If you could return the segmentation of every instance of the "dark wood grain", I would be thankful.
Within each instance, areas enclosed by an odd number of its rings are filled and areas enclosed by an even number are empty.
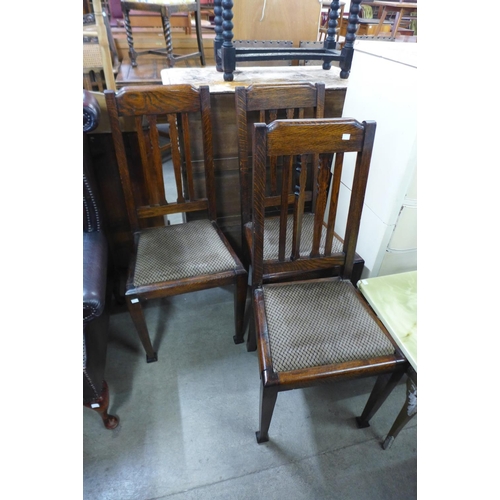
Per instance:
[[[384,386],[382,391],[386,397],[408,364],[386,329],[351,282],[354,266],[356,247],[374,141],[376,124],[372,121],[359,122],[353,119],[329,118],[275,120],[269,124],[259,123],[254,125],[253,146],[253,186],[252,224],[247,224],[245,233],[253,243],[251,255],[252,281],[252,299],[256,339],[249,337],[248,348],[256,348],[259,361],[261,385],[260,390],[259,429],[256,434],[258,444],[269,440],[268,433],[278,393],[283,391],[312,386],[332,381],[371,376],[381,376],[378,384]],[[295,165],[297,171],[293,212],[293,246],[291,259],[285,262],[281,238],[278,259],[265,262],[263,256],[266,186],[268,158],[274,156],[297,157]],[[314,352],[324,353],[329,345],[323,332],[311,335],[312,326],[329,311],[335,298],[321,300],[299,292],[306,283],[315,284],[320,283],[332,290],[337,287],[350,290],[349,307],[344,294],[341,300],[335,334],[344,329],[344,340],[334,347],[344,355],[339,355],[336,362],[320,362],[323,354],[314,359]],[[342,251],[331,252],[344,152],[355,152],[356,158]],[[304,191],[308,176],[305,172],[307,167],[319,170],[315,187],[317,194],[314,209],[314,226],[310,240],[312,250],[309,255],[299,255],[299,242],[305,238],[300,219],[304,217]],[[360,314],[369,316],[379,330],[380,339],[387,339],[383,347],[376,352],[371,340],[361,327],[357,332],[354,327]],[[284,194],[279,207],[281,226],[289,215],[288,177],[282,173]],[[280,363],[288,356],[295,362],[302,354],[296,343],[303,343],[303,364],[297,369],[279,369],[283,364],[275,363],[274,357],[279,355]],[[326,224],[326,244],[321,249],[320,240]],[[292,330],[290,346],[286,346],[287,333]],[[282,169],[291,170],[291,166],[285,159]],[[271,290],[284,292],[286,287],[288,293],[272,295]],[[297,333],[298,313],[300,317],[301,332]],[[334,157],[333,183],[330,169]],[[328,193],[333,204],[327,209]],[[316,274],[313,281],[303,276]],[[286,281],[279,274],[286,269]],[[358,343],[360,348],[357,353],[352,347]],[[332,277],[322,277],[327,269]],[[286,297],[280,304],[276,303],[282,295]],[[314,314],[307,318],[308,310],[314,310]],[[392,384],[386,385],[386,379],[393,380]],[[272,313],[274,318],[272,322],[267,319]],[[277,281],[270,284],[272,275]],[[307,156],[316,160],[305,161]]]
[[[293,83],[284,85],[252,85],[246,88],[235,87],[235,102],[238,131],[238,150],[241,202],[241,234],[243,262],[248,270],[252,249],[252,233],[245,230],[246,225],[252,223],[252,151],[249,133],[255,123],[251,119],[252,114],[263,123],[281,123],[282,119],[303,121],[312,118],[323,119],[319,131],[329,136],[332,148],[339,151],[339,158],[343,158],[343,150],[358,151],[363,141],[363,127],[354,120],[344,121],[332,128],[324,117],[326,106],[325,86],[321,83]],[[304,126],[299,132],[292,128],[288,131],[286,120],[279,130],[270,127],[267,136],[275,153],[268,157],[268,171],[266,175],[263,200],[266,215],[270,215],[273,207],[289,205],[289,213],[315,212],[315,225],[314,256],[318,255],[324,208],[329,198],[332,209],[331,227],[327,235],[331,253],[331,241],[334,235],[335,211],[338,203],[339,187],[335,182],[330,194],[330,176],[329,172],[331,155],[320,162],[320,152],[315,143],[315,132]],[[279,279],[280,269],[284,277],[291,273],[310,272],[310,265],[301,262],[292,264],[292,261],[300,260],[298,254],[301,239],[302,219],[298,217],[294,219],[293,248],[289,256],[285,254],[286,222],[288,214],[280,210],[279,262],[263,262],[263,281]],[[354,279],[359,279],[365,261],[356,255]],[[299,177],[291,170],[292,164],[301,165]],[[318,180],[318,171],[325,172]],[[300,158],[300,163],[294,162],[293,158]],[[341,167],[337,164],[337,177]]]
[[[243,341],[243,320],[247,287],[247,274],[238,257],[217,224],[211,105],[208,85],[195,89],[188,85],[129,87],[116,92],[106,90],[105,95],[110,115],[111,128],[129,222],[133,238],[125,290],[126,302],[144,348],[148,362],[157,361],[157,355],[151,342],[142,308],[143,301],[221,286],[234,284],[235,342]],[[206,271],[181,279],[162,280],[156,277],[137,285],[134,280],[141,258],[154,260],[158,269],[169,269],[171,256],[167,253],[142,256],[137,250],[143,230],[152,226],[147,221],[154,220],[153,228],[165,223],[162,216],[174,214],[196,214],[196,218],[207,218],[215,229],[214,233],[234,262],[234,266],[225,271],[210,273]],[[177,200],[169,202],[166,198],[162,162],[158,132],[159,119],[168,121]],[[135,124],[140,153],[140,163],[132,162],[125,147],[123,126],[125,118],[132,118]],[[195,137],[201,139],[203,155],[193,166],[193,141]],[[131,164],[140,169],[145,189],[136,190]],[[181,224],[176,237],[182,239],[182,230],[190,224],[189,219],[185,225]],[[189,252],[189,259],[198,259],[196,252]],[[210,245],[211,241],[199,241],[200,245]],[[192,133],[193,121],[197,124],[196,133]],[[195,183],[203,184],[203,189],[198,189]],[[192,116],[197,116],[198,120],[192,120]]]
[[[231,93],[212,91],[210,97],[211,105],[217,223],[228,239],[240,258],[244,258],[245,246],[242,238],[241,219],[249,221],[241,211],[241,207],[251,205],[251,198],[247,204],[241,203],[238,153],[239,135],[236,116],[235,95]],[[86,140],[96,179],[103,203],[103,210],[109,225],[109,237],[111,245],[110,257],[120,271],[117,281],[126,270],[133,245],[124,194],[120,180],[118,163],[110,131],[101,130],[96,133],[87,134]],[[146,198],[146,182],[138,166],[141,164],[136,127],[131,125],[123,135],[123,146],[130,161],[128,165],[132,182],[131,189],[139,196]],[[203,158],[204,154],[200,135],[192,135],[201,125],[201,117],[190,116],[190,130],[192,137],[191,151],[192,155],[194,187],[196,191],[204,190]],[[325,89],[324,116],[329,117],[341,117],[346,93],[345,87],[334,87]],[[247,117],[247,141],[251,150],[251,126],[260,120],[259,111],[250,111]],[[142,223],[148,225],[162,223],[149,218]],[[304,118],[312,117],[313,110],[305,109]],[[109,111],[105,109],[106,121],[108,121]],[[189,217],[197,216],[193,212]],[[290,79],[290,85],[295,84]],[[251,190],[247,193],[251,197]]]

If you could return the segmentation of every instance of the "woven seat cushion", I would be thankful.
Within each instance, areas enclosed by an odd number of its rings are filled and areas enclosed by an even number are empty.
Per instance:
[[[279,250],[279,217],[267,217],[264,222],[264,260],[278,260]],[[305,213],[303,217],[301,242],[300,249],[300,257],[308,257],[312,249],[312,240],[314,224],[314,214],[309,213]],[[289,215],[287,221],[285,257],[289,261],[292,250],[293,228],[293,215]],[[342,252],[343,246],[339,239],[334,236],[332,246],[332,253]],[[326,232],[326,228],[323,228],[320,244],[320,254],[324,251]]]
[[[277,372],[287,371],[370,358],[393,354],[395,349],[384,333],[360,302],[351,283],[338,279],[285,284],[263,285],[263,291],[273,365]]]
[[[237,264],[209,220],[200,220],[182,224],[146,229],[141,232],[138,243],[136,264],[133,282],[137,286],[182,279],[201,275],[218,273],[235,269]]]

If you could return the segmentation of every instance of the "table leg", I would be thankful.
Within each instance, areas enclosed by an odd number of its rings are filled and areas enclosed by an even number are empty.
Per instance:
[[[351,0],[351,2],[346,33],[345,42],[341,53],[344,57],[344,60],[340,62],[340,79],[346,79],[349,77],[354,51],[354,44],[359,24],[359,13],[361,0]],[[326,69],[324,65],[324,69]]]
[[[169,63],[169,67],[174,67],[175,63],[175,59],[173,54],[173,50],[171,32],[171,27],[170,22],[169,15],[166,10],[166,8],[162,7],[161,12],[161,17],[164,37],[166,45],[166,53],[167,59]]]
[[[233,74],[236,67],[236,50],[232,42],[234,35],[232,31],[234,26],[232,22],[233,14],[232,10],[233,4],[233,0],[222,0],[222,7],[223,8],[222,15],[223,21],[222,26],[223,30],[222,34],[223,40],[221,51],[223,74],[224,81],[233,81],[234,77]]]
[[[126,33],[127,41],[129,48],[129,55],[132,67],[137,67],[136,58],[136,52],[134,48],[133,41],[132,30],[129,13],[129,10],[123,9],[124,22]]]
[[[214,0],[214,29],[215,33],[214,44],[214,57],[216,64],[216,69],[219,73],[223,71],[222,64],[221,53],[220,53],[223,41],[222,32],[223,32],[222,23],[222,0]]]
[[[404,405],[388,434],[382,446],[384,450],[389,448],[399,433],[404,427],[417,413],[417,395],[416,372],[414,375],[410,372],[407,381],[407,385],[406,400]]]
[[[202,66],[206,66],[202,36],[202,31],[201,14],[199,4],[195,14],[195,20],[197,40],[198,50],[200,54],[200,62]]]

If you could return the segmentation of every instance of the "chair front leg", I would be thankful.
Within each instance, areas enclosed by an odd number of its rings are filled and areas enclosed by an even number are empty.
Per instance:
[[[261,377],[260,400],[260,414],[259,418],[260,424],[260,429],[256,433],[257,443],[261,444],[261,443],[269,441],[268,431],[269,429],[274,409],[277,398],[278,392],[277,388],[273,386],[269,387],[265,386],[263,374]]]
[[[152,345],[146,323],[142,306],[138,297],[127,297],[127,304],[130,315],[139,335],[142,344],[146,352],[146,359],[148,363],[158,361],[157,353],[154,350]]]
[[[379,375],[361,416],[356,418],[358,427],[361,428],[365,428],[370,426],[369,421],[378,410],[389,395],[399,382],[404,373],[404,370],[397,370],[391,373]]]

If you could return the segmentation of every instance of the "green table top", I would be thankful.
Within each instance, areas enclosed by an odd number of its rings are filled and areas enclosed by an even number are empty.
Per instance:
[[[416,372],[417,370],[417,271],[376,277],[361,280],[357,283],[359,289],[394,339]]]

